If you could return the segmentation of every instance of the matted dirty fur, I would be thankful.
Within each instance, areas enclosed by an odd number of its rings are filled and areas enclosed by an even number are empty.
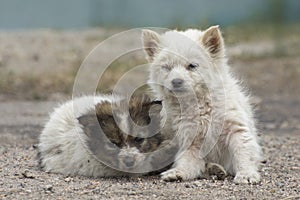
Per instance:
[[[124,97],[114,95],[99,95],[95,96],[84,96],[67,102],[63,104],[55,109],[40,136],[38,145],[40,161],[40,165],[44,171],[72,175],[79,175],[97,177],[130,176],[140,175],[151,170],[151,158],[146,154],[156,150],[163,141],[161,133],[153,134],[153,127],[147,127],[144,129],[139,129],[127,121],[131,118],[135,124],[141,126],[147,126],[150,122],[150,115],[152,120],[157,120],[156,125],[159,127],[160,118],[161,102],[155,101],[150,101],[150,98],[145,95],[132,98],[129,103],[128,108]],[[111,163],[110,167],[103,163]],[[140,170],[144,171],[141,173],[134,173]],[[115,116],[113,116],[113,107],[114,109]]]
[[[178,180],[188,180],[203,176],[205,171],[205,163],[211,162],[221,164],[229,174],[234,175],[234,183],[256,183],[260,181],[259,166],[261,158],[261,150],[258,140],[252,109],[249,102],[249,95],[240,87],[239,82],[232,74],[226,58],[223,38],[218,26],[214,26],[204,31],[192,29],[184,31],[168,31],[162,35],[150,30],[143,30],[142,38],[147,59],[151,63],[150,70],[149,84],[154,94],[158,100],[162,100],[164,109],[161,113],[163,120],[167,122],[162,125],[162,134],[168,137],[177,136],[178,142],[182,150],[176,157],[176,161],[171,169],[161,174],[163,180],[169,181]]]

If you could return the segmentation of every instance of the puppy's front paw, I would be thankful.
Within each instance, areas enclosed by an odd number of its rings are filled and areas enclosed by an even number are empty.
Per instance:
[[[161,176],[162,180],[167,181],[171,181],[184,180],[186,179],[186,175],[185,174],[182,170],[175,168],[168,170],[162,173],[161,172]]]
[[[260,174],[256,171],[240,171],[239,173],[238,171],[234,179],[234,183],[241,184],[245,184],[249,183],[251,184],[255,184],[260,182]]]

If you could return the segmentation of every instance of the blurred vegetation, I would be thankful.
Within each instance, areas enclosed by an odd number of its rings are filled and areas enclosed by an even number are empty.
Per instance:
[[[261,88],[260,81],[263,82],[265,78],[274,75],[274,79],[279,80],[276,87],[279,88],[283,85],[287,85],[288,89],[297,89],[300,82],[300,62],[299,58],[300,52],[300,24],[282,24],[281,19],[283,14],[278,14],[282,7],[282,1],[274,0],[279,3],[273,5],[274,15],[273,19],[276,19],[276,23],[257,23],[226,27],[222,28],[226,44],[228,48],[250,43],[256,46],[260,46],[267,42],[277,47],[271,51],[262,51],[262,53],[256,54],[243,53],[230,57],[230,62],[237,63],[236,65],[241,66],[237,69],[248,78],[250,85],[257,89]],[[0,97],[12,99],[43,100],[52,99],[51,95],[56,94],[63,96],[71,96],[73,84],[78,68],[85,57],[79,57],[74,62],[74,68],[66,70],[62,70],[61,73],[50,73],[45,75],[30,73],[18,73],[7,70],[3,70],[3,66],[0,64]],[[136,57],[132,58],[116,60],[105,72],[99,86],[98,91],[105,92],[109,92],[122,75],[129,69],[135,66],[142,64],[146,62],[143,58]],[[243,66],[256,65],[252,68],[243,67]],[[88,38],[88,40],[95,40],[98,38]]]

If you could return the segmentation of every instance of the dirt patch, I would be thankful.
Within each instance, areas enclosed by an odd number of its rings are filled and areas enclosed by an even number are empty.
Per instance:
[[[277,199],[282,198],[299,199],[300,169],[299,163],[300,159],[299,154],[300,138],[295,136],[276,136],[265,134],[262,137],[262,144],[265,155],[266,162],[261,170],[262,178],[262,182],[257,185],[235,185],[232,180],[232,177],[228,177],[223,181],[216,180],[212,177],[211,179],[203,179],[185,182],[166,183],[160,180],[158,176],[143,177],[135,178],[110,178],[66,177],[62,175],[54,174],[49,174],[41,171],[37,168],[36,149],[30,144],[25,145],[18,143],[18,145],[1,145],[0,150],[2,156],[0,158],[0,198],[7,199],[21,199],[25,197],[32,199],[125,199],[230,199],[234,198],[243,199]]]
[[[150,176],[135,178],[110,178],[68,177],[57,174],[45,173],[38,168],[37,153],[35,146],[38,142],[38,137],[42,129],[42,125],[48,118],[47,114],[56,103],[50,102],[20,102],[0,103],[1,112],[5,110],[0,126],[0,198],[7,199],[21,199],[25,197],[32,199],[69,199],[73,198],[80,199],[175,199],[230,199],[234,198],[243,199],[299,199],[300,169],[300,137],[299,114],[294,106],[299,105],[299,100],[270,99],[259,104],[257,108],[258,127],[260,132],[265,161],[261,170],[262,182],[257,185],[235,185],[229,175],[224,181],[220,181],[213,177],[209,179],[202,179],[184,182],[167,183],[160,180],[158,176]],[[13,120],[16,110],[20,113],[17,120]]]

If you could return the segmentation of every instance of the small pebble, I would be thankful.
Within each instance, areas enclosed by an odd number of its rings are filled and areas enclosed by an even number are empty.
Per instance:
[[[68,183],[72,181],[74,179],[72,178],[68,177],[63,180]]]
[[[51,193],[55,192],[53,190],[53,186],[51,185],[46,185],[44,188],[45,191],[48,192],[53,192]]]
[[[33,179],[36,177],[34,175],[27,170],[25,170],[22,174],[23,177],[26,178]]]
[[[200,187],[201,186],[201,182],[199,181],[194,181],[194,185],[197,187]]]

